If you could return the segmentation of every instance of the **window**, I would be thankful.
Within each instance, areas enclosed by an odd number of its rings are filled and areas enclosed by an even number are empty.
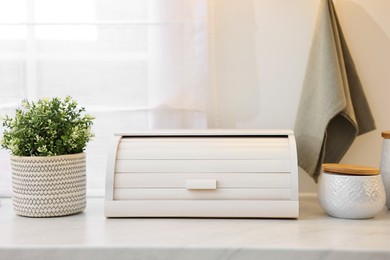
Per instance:
[[[103,194],[107,151],[107,147],[114,132],[124,132],[132,130],[160,127],[206,127],[206,120],[204,114],[205,89],[207,85],[207,28],[206,1],[169,0],[0,0],[0,114],[11,114],[23,99],[35,100],[40,98],[71,95],[96,118],[93,130],[97,136],[87,147],[88,195]],[[0,149],[0,196],[10,194],[10,174],[9,157],[6,151]]]

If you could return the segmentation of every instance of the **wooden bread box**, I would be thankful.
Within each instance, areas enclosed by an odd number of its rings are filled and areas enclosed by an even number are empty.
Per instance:
[[[248,218],[297,218],[299,210],[298,193],[298,176],[296,146],[293,132],[288,130],[162,130],[116,134],[108,159],[106,186],[105,217],[205,217]]]

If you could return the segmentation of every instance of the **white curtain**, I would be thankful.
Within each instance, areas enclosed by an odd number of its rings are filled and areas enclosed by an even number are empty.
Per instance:
[[[208,45],[207,0],[16,0],[0,0],[0,114],[12,114],[22,99],[36,100],[43,97],[64,96],[71,95],[96,118],[93,129],[97,137],[87,147],[87,179],[89,195],[103,195],[108,145],[114,133],[153,128],[207,128],[206,114],[208,87]],[[6,151],[0,150],[0,196],[11,195],[11,186],[9,156]]]
[[[208,69],[208,42],[207,19],[207,0],[149,0],[149,16],[154,26],[149,27],[149,52],[150,56],[149,71],[149,104],[151,108],[150,127],[155,128],[207,128],[206,109],[207,105]]]

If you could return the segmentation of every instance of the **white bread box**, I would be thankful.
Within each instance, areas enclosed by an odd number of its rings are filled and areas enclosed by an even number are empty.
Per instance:
[[[265,218],[297,218],[299,213],[297,160],[295,139],[292,131],[286,130],[186,130],[152,131],[117,134],[109,155],[106,182],[106,190],[105,213],[106,217],[198,217]]]

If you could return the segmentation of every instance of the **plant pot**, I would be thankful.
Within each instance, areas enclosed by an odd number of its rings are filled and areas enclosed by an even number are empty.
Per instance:
[[[78,213],[84,210],[86,206],[86,158],[85,153],[67,155],[40,157],[29,157],[11,156],[13,195],[13,206],[16,214],[23,216],[34,217],[48,217],[63,216]]]

